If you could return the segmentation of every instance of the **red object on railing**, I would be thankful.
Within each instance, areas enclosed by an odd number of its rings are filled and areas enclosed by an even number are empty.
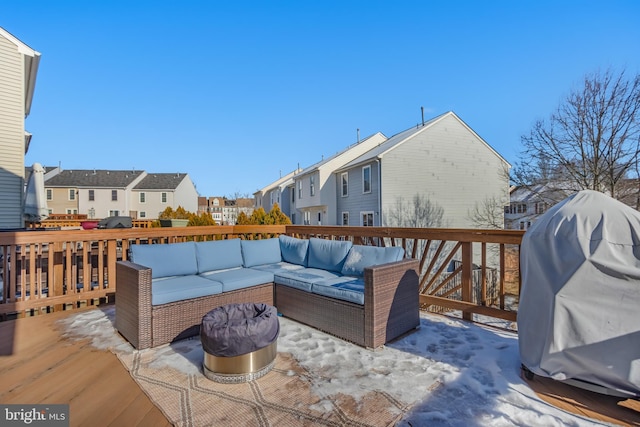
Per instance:
[[[99,221],[95,220],[97,221],[81,221],[81,227],[85,230],[95,229],[98,227],[98,223]]]

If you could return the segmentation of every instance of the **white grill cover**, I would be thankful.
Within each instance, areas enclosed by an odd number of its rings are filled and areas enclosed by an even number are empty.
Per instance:
[[[535,374],[560,380],[580,380],[627,394],[640,395],[640,212],[599,192],[584,190],[566,199],[543,214],[524,235],[521,248],[522,289],[518,314],[519,349],[522,363]]]

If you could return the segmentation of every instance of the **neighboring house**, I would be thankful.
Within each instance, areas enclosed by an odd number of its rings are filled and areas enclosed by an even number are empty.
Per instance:
[[[291,217],[293,224],[334,225],[339,223],[336,215],[337,209],[336,205],[338,201],[338,180],[334,171],[385,142],[387,138],[379,132],[350,146],[346,149],[303,170],[293,178],[293,184],[286,187],[291,193],[291,200],[295,200],[293,204],[296,214]]]
[[[134,170],[125,171],[109,170],[61,170],[54,176],[45,180],[45,189],[47,197],[47,205],[52,214],[86,214],[88,218],[104,218],[110,216],[129,215],[130,207],[130,191],[145,175],[144,171]]]
[[[31,136],[25,129],[25,120],[30,112],[40,58],[40,53],[34,50],[0,27],[0,228],[24,228],[23,208],[24,202],[24,183],[25,179],[24,170],[24,157],[29,147]]]
[[[214,221],[219,225],[223,224],[223,212],[225,204],[225,197],[198,197],[198,213],[203,212],[210,213]]]
[[[234,200],[226,199],[223,210],[223,225],[236,225],[238,216],[242,211],[247,217],[250,217],[254,210],[254,199],[250,198],[238,198]]]
[[[144,219],[157,219],[160,213],[170,206],[174,210],[180,207],[184,208],[186,211],[195,213],[198,208],[198,194],[194,184],[187,173],[146,173],[142,180],[136,183],[131,191],[131,202],[127,214],[133,218]]]
[[[510,204],[504,208],[505,224],[505,229],[526,230],[536,221],[538,217],[549,209],[555,202],[544,197],[544,186],[540,185],[536,185],[531,188],[523,187],[512,187],[510,190]]]
[[[85,214],[90,218],[102,218],[121,215],[130,216],[134,219],[156,219],[165,208],[170,206],[174,209],[181,206],[188,211],[195,212],[197,208],[198,196],[194,185],[188,175],[183,173],[149,173],[138,170],[60,170],[57,174],[45,180],[45,187],[48,208],[52,214]]]
[[[291,219],[293,214],[295,217],[295,193],[291,190],[296,174],[300,173],[302,169],[298,168],[297,169],[279,178],[279,179],[254,193],[254,200],[256,208],[262,207],[267,213],[271,211],[275,203],[278,203],[282,212]]]
[[[496,210],[498,215],[502,215],[503,207],[509,201],[508,171],[511,165],[453,112],[448,112],[398,134],[334,172],[337,204],[335,214],[339,219],[338,224],[357,226],[385,226],[390,225],[384,216],[397,209],[400,201],[409,205],[416,195],[427,199],[441,208],[444,212],[442,227],[461,228],[474,227],[469,216],[475,205],[489,199],[501,201]]]

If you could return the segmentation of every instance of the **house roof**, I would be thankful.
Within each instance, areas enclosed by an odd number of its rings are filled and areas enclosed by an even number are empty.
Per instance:
[[[137,170],[120,171],[116,170],[62,170],[56,175],[46,180],[45,187],[80,187],[103,188],[124,188],[130,185],[133,181],[141,176],[145,172]]]
[[[337,171],[342,171],[361,164],[370,162],[373,160],[382,158],[388,152],[405,142],[412,137],[428,129],[441,120],[447,117],[452,116],[471,132],[491,150],[495,154],[508,165],[509,163],[487,143],[478,135],[463,121],[452,111],[450,111],[433,118],[425,122],[394,135],[378,146],[343,166]]]
[[[326,158],[302,170],[297,176],[302,176],[313,172],[317,170],[325,164],[348,152],[353,148],[367,141],[377,135],[379,135],[386,139],[386,137],[381,132],[377,132],[349,146],[348,147],[332,156]],[[384,146],[384,143],[380,144]]]
[[[255,194],[260,193],[265,194],[269,191],[273,189],[278,187],[282,188],[282,184],[292,179],[292,177],[300,172],[301,171],[300,167],[284,176],[255,192],[253,193]]]
[[[188,175],[185,173],[149,173],[133,188],[136,190],[175,190],[185,178]]]
[[[25,99],[25,117],[29,115],[35,88],[35,83],[41,54],[28,46],[10,33],[1,27],[0,28],[0,35],[12,43],[17,47],[18,52],[24,56],[25,74]]]

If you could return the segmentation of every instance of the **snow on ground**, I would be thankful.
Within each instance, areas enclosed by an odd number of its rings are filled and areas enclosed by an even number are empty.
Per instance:
[[[368,391],[375,389],[384,391],[412,408],[399,425],[404,426],[584,426],[608,425],[562,411],[541,400],[520,377],[520,364],[517,335],[512,332],[489,328],[450,317],[421,313],[421,324],[419,329],[403,338],[374,351],[359,347],[288,319],[281,318],[281,331],[278,343],[278,352],[290,352],[302,367],[319,374],[313,385],[315,391],[323,397],[342,392],[352,396],[357,400]],[[68,337],[90,337],[97,348],[130,352],[134,350],[114,330],[115,309],[111,307],[101,310],[90,310],[63,319]],[[203,355],[200,340],[195,338],[145,351],[156,351],[158,366],[169,366],[192,373],[200,369]]]

